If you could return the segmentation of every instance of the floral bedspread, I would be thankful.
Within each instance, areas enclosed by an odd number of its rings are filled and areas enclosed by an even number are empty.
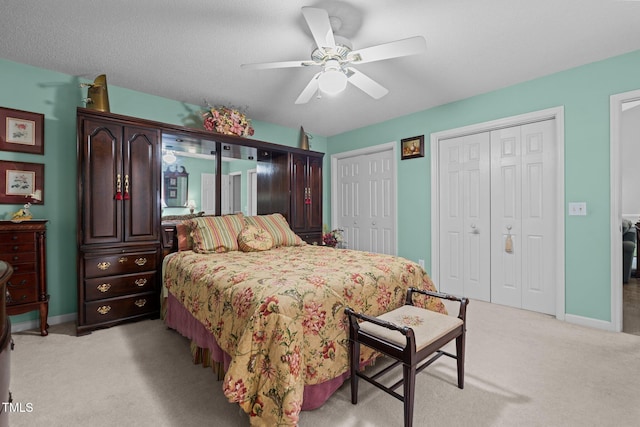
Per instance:
[[[343,311],[346,306],[375,316],[403,305],[408,286],[436,290],[430,278],[418,265],[403,258],[365,252],[307,245],[295,247],[283,247],[263,252],[232,252],[220,254],[198,254],[188,250],[174,254],[165,264],[165,286],[215,337],[219,346],[233,358],[223,382],[224,393],[230,401],[238,403],[250,416],[252,426],[297,426],[305,384],[318,384],[339,376],[349,369],[348,352],[348,321]],[[418,303],[435,311],[446,312],[443,304],[438,299],[426,298]],[[363,347],[361,357],[364,364],[375,355]]]

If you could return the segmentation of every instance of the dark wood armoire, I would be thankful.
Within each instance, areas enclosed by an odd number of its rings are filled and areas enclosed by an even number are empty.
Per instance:
[[[322,175],[323,153],[235,136],[225,135],[83,108],[79,108],[77,114],[78,156],[78,222],[77,226],[78,302],[77,334],[81,335],[95,329],[114,325],[126,321],[158,316],[161,284],[161,262],[163,254],[171,250],[175,223],[161,221],[162,164],[162,140],[170,141],[173,150],[180,150],[180,143],[189,144],[188,150],[208,148],[206,154],[216,158],[212,170],[216,175],[216,215],[221,213],[221,187],[222,161],[255,160],[257,177],[257,214],[281,213],[289,221],[291,228],[307,242],[320,244],[322,232]]]
[[[155,127],[149,127],[130,119],[87,110],[79,110],[77,119],[78,151],[78,310],[77,331],[79,335],[101,327],[109,326],[122,321],[159,315],[159,280],[158,269],[161,254],[160,223],[160,178],[161,131]]]

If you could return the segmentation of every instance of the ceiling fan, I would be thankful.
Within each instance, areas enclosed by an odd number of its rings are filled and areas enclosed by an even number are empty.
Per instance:
[[[244,64],[240,66],[245,69],[266,69],[317,66],[323,69],[315,74],[296,100],[295,104],[305,104],[319,91],[328,94],[337,94],[346,88],[347,82],[352,84],[375,99],[379,99],[387,94],[388,90],[366,75],[351,66],[366,63],[422,53],[426,51],[426,40],[421,36],[417,36],[395,41],[353,51],[350,41],[345,38],[334,34],[334,27],[340,26],[340,19],[329,16],[327,10],[311,7],[303,7],[302,12],[311,32],[317,47],[312,51],[310,60],[305,60]]]

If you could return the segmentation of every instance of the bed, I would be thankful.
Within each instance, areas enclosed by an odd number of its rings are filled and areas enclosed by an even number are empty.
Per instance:
[[[408,286],[436,290],[429,276],[415,263],[400,257],[305,244],[284,226],[287,222],[280,216],[276,227],[269,223],[273,216],[243,217],[237,215],[238,224],[225,231],[219,231],[221,218],[213,227],[219,238],[224,234],[231,246],[213,249],[214,245],[201,244],[208,239],[199,237],[197,224],[188,225],[194,245],[166,256],[163,266],[163,281],[166,298],[166,324],[192,340],[197,347],[209,349],[213,361],[223,363],[226,371],[222,385],[225,396],[232,402],[237,402],[248,415],[252,426],[296,426],[300,410],[314,409],[322,405],[347,377],[349,366],[347,347],[348,323],[343,311],[346,306],[375,316],[402,305]],[[239,242],[246,233],[261,244],[261,238],[273,237],[269,249],[253,250],[240,245],[234,250],[232,241],[235,235]],[[421,306],[445,313],[444,305],[437,299],[426,298],[417,302]],[[360,361],[363,366],[372,363],[377,355],[363,348]]]

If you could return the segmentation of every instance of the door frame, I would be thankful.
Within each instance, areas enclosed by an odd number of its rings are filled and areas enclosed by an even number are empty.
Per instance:
[[[548,119],[555,119],[556,125],[556,159],[557,175],[556,198],[557,209],[556,222],[556,245],[560,258],[557,265],[556,278],[556,319],[565,320],[565,214],[564,206],[565,202],[564,167],[564,106],[560,106],[547,109],[475,124],[433,133],[430,138],[431,168],[431,268],[430,274],[437,287],[440,282],[440,273],[439,268],[440,256],[439,249],[440,245],[439,190],[439,140],[457,137],[509,127],[517,126]]]
[[[640,90],[634,90],[610,96],[610,193],[611,197],[610,205],[611,246],[610,250],[611,258],[611,330],[615,332],[622,332],[623,323],[623,308],[622,269],[617,267],[622,265],[622,253],[620,249],[622,245],[622,208],[621,204],[622,192],[621,152],[622,148],[621,134],[622,118],[622,104],[628,102],[640,99]]]
[[[338,214],[336,197],[337,199],[339,181],[338,174],[338,161],[346,158],[377,153],[387,151],[392,151],[392,157],[395,161],[395,166],[392,175],[393,182],[392,186],[393,190],[392,194],[395,216],[393,223],[395,237],[393,243],[393,254],[398,254],[398,229],[397,182],[398,160],[398,144],[396,140],[391,142],[349,151],[338,153],[331,155],[331,198],[331,220],[332,228],[337,222]]]

